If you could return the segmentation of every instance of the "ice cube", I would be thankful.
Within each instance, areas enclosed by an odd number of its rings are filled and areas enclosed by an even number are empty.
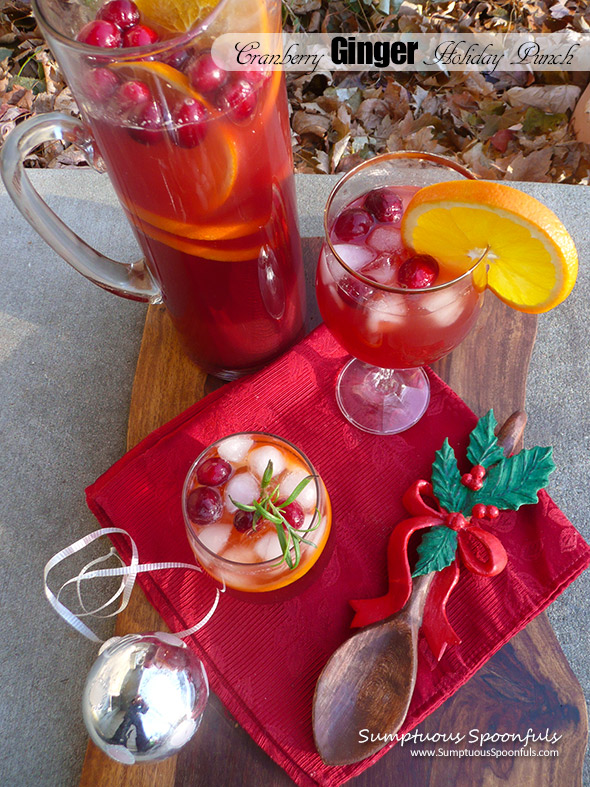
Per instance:
[[[282,554],[281,548],[276,531],[272,529],[253,542],[254,549],[260,561],[262,562],[279,558]]]
[[[253,442],[252,438],[246,435],[237,435],[226,438],[218,447],[218,453],[221,458],[229,462],[241,462],[245,457]]]
[[[372,261],[376,256],[374,251],[366,247],[355,244],[335,244],[333,247],[340,258],[353,270],[357,271],[365,265]]]
[[[399,229],[392,226],[379,226],[371,232],[367,239],[367,244],[373,249],[379,252],[385,252],[392,253],[403,249],[403,245]]]
[[[255,563],[260,561],[257,555],[250,546],[235,545],[225,551],[222,556],[224,559],[238,563]]]
[[[285,460],[281,451],[275,447],[271,446],[262,446],[251,451],[248,456],[248,464],[251,471],[258,479],[261,479],[270,460],[272,462],[273,472],[273,477],[278,475],[285,469]]]
[[[396,277],[396,268],[395,261],[390,254],[379,254],[377,258],[367,265],[360,269],[360,273],[378,283],[386,285],[394,285]]]
[[[218,554],[223,550],[231,534],[233,526],[229,524],[213,524],[202,528],[198,535],[200,542],[211,551]]]
[[[423,306],[429,311],[429,319],[433,327],[443,328],[451,325],[459,319],[463,311],[465,302],[452,287],[445,289],[429,293],[423,300]]]
[[[309,473],[302,469],[290,472],[281,480],[280,489],[280,498],[288,498],[296,487]],[[305,511],[313,511],[317,503],[316,486],[312,479],[298,496],[297,500]]]
[[[225,492],[225,505],[228,512],[233,514],[238,508],[232,503],[230,497],[238,502],[249,505],[260,496],[260,483],[250,472],[242,471],[233,476],[227,484]]]
[[[381,293],[374,298],[367,306],[367,327],[370,333],[377,334],[386,333],[400,328],[407,320],[407,305],[406,296],[395,293]]]

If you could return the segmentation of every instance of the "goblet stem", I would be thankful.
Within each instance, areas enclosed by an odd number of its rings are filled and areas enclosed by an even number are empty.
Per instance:
[[[353,425],[367,432],[381,435],[396,434],[407,429],[416,423],[424,413],[428,405],[430,397],[430,389],[428,377],[422,368],[400,369],[384,369],[353,359],[343,369],[338,378],[336,392],[338,405],[345,416]]]

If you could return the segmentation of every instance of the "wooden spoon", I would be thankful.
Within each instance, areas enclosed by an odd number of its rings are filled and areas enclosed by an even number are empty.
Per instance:
[[[343,765],[357,762],[377,752],[392,741],[405,720],[415,686],[417,670],[417,641],[425,604],[434,573],[415,578],[410,599],[403,609],[386,619],[366,627],[354,634],[335,651],[321,673],[316,686],[313,703],[313,728],[316,747],[323,761],[329,765]],[[526,422],[525,412],[517,411],[507,420],[498,433],[498,439],[503,446],[506,455],[510,455],[521,438]],[[378,739],[371,741],[371,734]]]

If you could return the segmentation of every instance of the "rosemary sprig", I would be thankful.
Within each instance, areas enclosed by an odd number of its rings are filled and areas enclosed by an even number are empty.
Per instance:
[[[277,565],[285,562],[290,569],[298,568],[301,558],[301,543],[317,549],[317,544],[302,537],[318,529],[322,517],[316,507],[317,522],[313,527],[298,529],[294,528],[287,520],[283,514],[283,510],[294,501],[315,476],[311,475],[304,478],[284,501],[278,504],[279,486],[270,489],[273,473],[273,461],[269,460],[261,479],[259,499],[248,505],[239,502],[230,497],[231,501],[239,510],[254,513],[252,527],[253,531],[262,517],[275,525],[280,547],[282,551],[282,556]]]

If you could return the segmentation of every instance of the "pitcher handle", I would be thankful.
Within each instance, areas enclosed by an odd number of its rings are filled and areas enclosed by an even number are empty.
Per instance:
[[[81,121],[61,113],[53,112],[29,119],[18,125],[8,136],[0,153],[0,170],[8,193],[26,219],[46,242],[67,262],[85,277],[104,289],[129,299],[154,303],[161,302],[161,292],[146,267],[143,259],[133,263],[118,262],[96,251],[68,227],[48,206],[31,184],[24,167],[24,159],[42,143],[55,140],[66,140],[81,148],[89,164],[94,166],[94,150],[91,136]]]

